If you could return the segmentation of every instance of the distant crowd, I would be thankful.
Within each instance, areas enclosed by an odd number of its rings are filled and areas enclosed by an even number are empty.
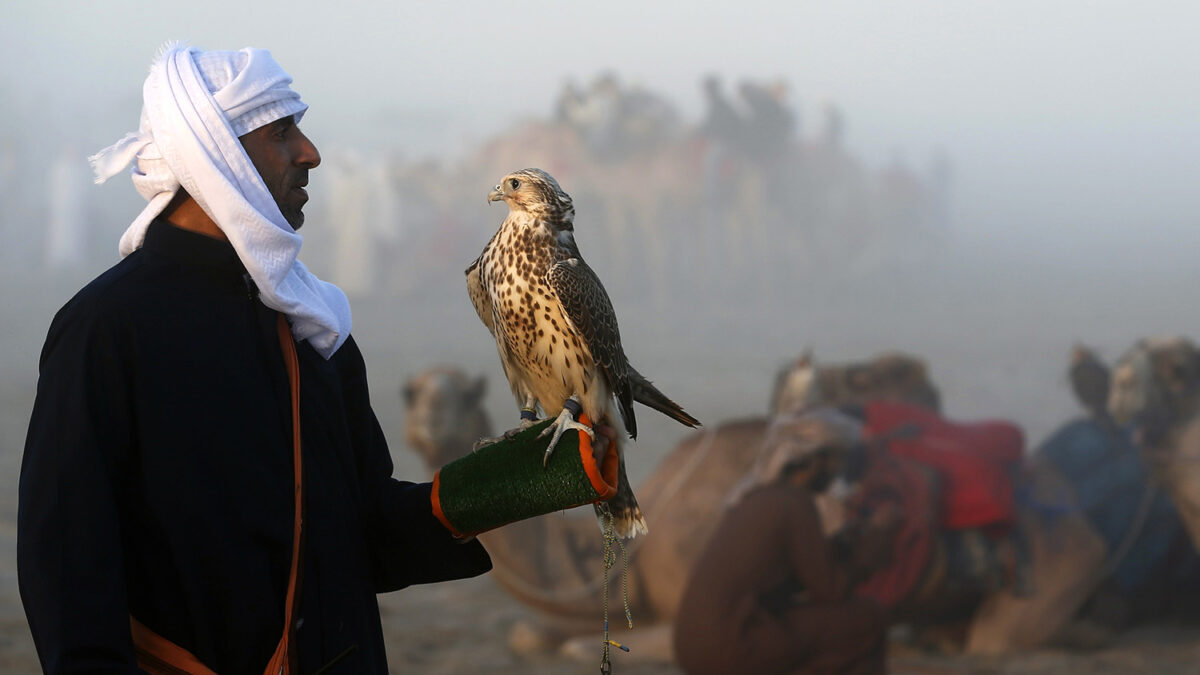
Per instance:
[[[563,86],[546,117],[520,123],[453,160],[411,161],[401,148],[350,150],[326,138],[326,160],[311,186],[323,210],[313,213],[303,257],[351,292],[411,293],[446,269],[458,269],[477,251],[492,223],[478,196],[511,169],[535,166],[548,170],[575,199],[582,253],[631,286],[665,299],[682,288],[704,288],[709,293],[742,292],[729,287],[729,278],[753,285],[761,294],[790,280],[774,277],[778,270],[822,276],[832,266],[839,270],[868,269],[886,260],[926,255],[948,238],[948,211],[953,169],[945,154],[932,149],[927,167],[916,170],[898,150],[886,166],[872,168],[848,149],[846,117],[837,105],[825,102],[817,111],[821,122],[807,133],[786,82],[745,79],[730,87],[711,74],[699,83],[706,106],[702,118],[689,122],[663,94],[603,72],[585,86],[570,81]],[[45,209],[34,208],[40,197],[25,184],[36,178],[16,170],[23,154],[12,143],[0,149],[0,191],[19,207],[1,222],[7,232],[31,220],[47,223],[39,236],[24,236],[9,256],[20,261],[41,260],[47,269],[75,266],[91,255],[111,252],[106,242],[120,233],[118,218],[109,231],[96,227],[112,209],[91,186],[82,150],[75,148],[33,168],[44,172]],[[696,264],[680,270],[671,257],[680,252]]]

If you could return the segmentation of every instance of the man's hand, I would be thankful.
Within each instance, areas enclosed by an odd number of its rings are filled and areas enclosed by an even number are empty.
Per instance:
[[[897,507],[889,503],[878,504],[866,518],[859,531],[857,540],[854,545],[851,564],[863,578],[890,563],[896,534],[902,524],[902,515]]]

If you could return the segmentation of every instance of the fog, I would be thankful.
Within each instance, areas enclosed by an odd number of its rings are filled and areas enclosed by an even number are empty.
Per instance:
[[[269,47],[312,107],[303,125],[331,161],[415,167],[430,159],[451,182],[457,166],[524,120],[549,120],[561,88],[612,72],[624,86],[649,90],[676,108],[680,129],[695,128],[705,115],[701,78],[715,74],[732,90],[741,79],[784,84],[799,143],[819,135],[824,107],[835,104],[845,119],[844,151],[872,172],[900,163],[920,174],[938,154],[949,160],[945,223],[937,236],[905,242],[796,251],[791,280],[774,271],[770,298],[734,266],[710,269],[703,284],[681,284],[689,250],[655,258],[657,290],[610,282],[631,357],[685,401],[713,398],[705,419],[757,412],[771,371],[807,345],[829,359],[863,358],[874,350],[903,347],[927,359],[953,414],[1018,416],[1036,439],[1072,410],[1059,368],[1074,340],[1091,344],[1110,360],[1141,334],[1197,331],[1189,290],[1198,278],[1193,258],[1199,242],[1196,157],[1200,152],[1200,59],[1189,34],[1200,12],[1186,2],[1131,6],[1116,3],[821,4],[748,2],[702,9],[685,3],[619,3],[571,8],[557,3],[458,3],[446,8],[214,2],[191,8],[146,7],[137,2],[50,9],[30,3],[11,3],[0,31],[0,181],[6,286],[3,357],[6,386],[29,392],[39,342],[52,312],[83,282],[115,261],[115,239],[142,203],[125,180],[87,187],[84,157],[136,127],[141,81],[159,44],[177,38],[208,48]],[[499,207],[486,211],[482,197],[499,175],[442,187],[464,197],[458,218],[473,227],[454,234],[460,257],[389,288],[354,283],[359,339],[377,351],[379,409],[389,407],[397,378],[430,362],[457,362],[497,380],[489,338],[474,321],[457,275],[503,217]],[[339,226],[323,171],[317,170],[303,257],[337,283],[327,247]],[[608,231],[591,226],[600,217],[581,208],[578,221],[581,250],[598,271],[626,275]],[[406,266],[404,241],[419,242],[432,221],[406,215],[403,198],[390,237],[393,264]],[[696,355],[654,364],[674,339],[696,344]],[[1028,381],[985,384],[984,374],[1001,368],[1028,372]],[[662,231],[659,246],[698,237],[682,225]],[[46,225],[58,219],[85,223],[67,237]],[[732,388],[729,397],[681,388]],[[493,386],[496,407],[508,406],[500,386]],[[726,367],[737,377],[708,377]],[[22,433],[6,429],[9,444]]]
[[[210,49],[270,48],[311,108],[302,125],[326,158],[314,173],[302,257],[320,275],[346,287],[355,309],[355,333],[367,356],[375,404],[403,474],[423,471],[404,451],[397,391],[402,379],[432,364],[454,364],[489,379],[492,419],[510,426],[517,418],[491,340],[469,306],[461,274],[503,219],[503,206],[485,207],[485,195],[505,172],[540,162],[556,144],[541,137],[568,82],[585,89],[609,72],[625,91],[650,92],[676,115],[656,149],[558,176],[577,201],[577,237],[583,254],[605,281],[620,318],[626,351],[639,369],[706,423],[765,412],[773,373],[807,347],[821,360],[843,361],[897,348],[925,358],[951,418],[1008,417],[1025,429],[1030,447],[1077,412],[1064,377],[1071,346],[1082,341],[1110,362],[1141,336],[1164,333],[1200,335],[1195,299],[1200,245],[1200,52],[1194,45],[1200,10],[1191,3],[781,3],[746,1],[705,8],[686,3],[467,2],[432,4],[209,2],[194,7],[116,1],[65,7],[6,2],[0,33],[0,255],[5,298],[0,328],[2,513],[7,524],[15,512],[15,477],[34,390],[38,350],[53,314],[83,283],[117,261],[116,240],[143,203],[124,178],[90,186],[85,157],[137,127],[141,83],[159,44],[177,38]],[[693,194],[670,184],[671,170],[639,176],[697,132],[706,115],[702,80],[718,76],[732,98],[742,80],[776,88],[796,119],[791,138],[803,168],[795,175],[764,170],[774,215],[748,214],[732,183],[714,180]],[[813,215],[833,165],[819,159],[831,105],[844,121],[836,155],[860,170],[871,218],[853,234]],[[636,483],[685,431],[648,411],[629,466]],[[879,188],[896,175],[909,176],[921,192],[920,215],[906,221]],[[10,541],[2,564],[7,595],[15,585]],[[614,217],[623,202],[641,216]],[[672,189],[692,199],[658,199]]]

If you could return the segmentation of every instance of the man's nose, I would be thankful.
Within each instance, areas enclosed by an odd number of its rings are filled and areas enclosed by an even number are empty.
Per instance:
[[[296,165],[309,169],[316,168],[321,162],[321,157],[314,143],[301,131],[297,128],[299,146],[295,161]]]

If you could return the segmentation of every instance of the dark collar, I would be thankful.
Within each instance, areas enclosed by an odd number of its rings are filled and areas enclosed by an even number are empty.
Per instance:
[[[149,253],[167,258],[175,263],[191,267],[205,268],[220,273],[227,271],[240,277],[245,270],[232,245],[228,242],[176,227],[162,218],[155,218],[148,227],[142,248]]]

